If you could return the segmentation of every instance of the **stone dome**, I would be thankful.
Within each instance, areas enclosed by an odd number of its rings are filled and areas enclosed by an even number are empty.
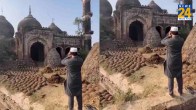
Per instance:
[[[62,30],[58,27],[55,25],[56,24],[52,22],[50,26],[48,28],[55,32],[60,33],[62,33]]]
[[[117,10],[121,8],[122,7],[127,6],[131,6],[140,7],[141,6],[141,2],[140,4],[139,0],[118,0],[116,4],[116,8]]]
[[[4,16],[0,15],[0,36],[2,36],[8,38],[13,38],[14,34],[14,29],[12,25],[8,22]]]
[[[113,10],[111,5],[108,0],[101,0],[100,3],[101,7],[100,8],[100,12],[101,16],[111,16]]]
[[[41,24],[35,19],[37,18],[34,18],[31,14],[30,12],[29,15],[23,19],[23,20],[19,22],[18,27],[18,31],[24,33],[25,33],[34,29],[38,29],[42,28]]]
[[[148,6],[152,8],[155,12],[163,12],[163,10],[153,1],[155,0],[152,0],[149,4]]]

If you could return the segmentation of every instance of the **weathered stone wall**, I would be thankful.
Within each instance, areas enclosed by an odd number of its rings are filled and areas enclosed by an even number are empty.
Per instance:
[[[180,22],[176,19],[177,15],[173,14],[168,14],[156,13],[155,15],[154,13],[153,20],[153,25],[155,26],[159,25],[167,27],[168,26],[176,25],[180,25],[184,22]]]
[[[177,99],[167,102],[154,106],[147,110],[196,110],[196,96],[194,95],[195,96],[190,96],[192,97],[191,99],[189,95],[189,99],[188,97],[185,98],[184,96],[183,99]]]
[[[107,77],[101,74],[100,75],[100,85],[105,89],[111,94],[113,95],[117,93],[118,91],[116,90],[119,90],[117,86]]]
[[[54,47],[58,47],[59,45],[61,48],[64,44],[66,47],[75,47],[82,48],[83,46],[83,41],[84,37],[78,36],[71,36],[67,37],[63,36],[62,37],[58,36],[54,36],[53,43],[54,43]]]
[[[45,65],[51,67],[57,67],[61,65],[61,59],[59,54],[55,48],[52,48],[47,55],[46,59],[45,60]]]
[[[152,9],[146,6],[141,6],[143,7],[132,7],[132,8],[119,11],[120,10],[115,10],[113,14],[114,24],[114,30],[116,37],[116,39],[126,40],[129,39],[129,34],[130,34],[129,30],[130,24],[131,24],[135,21],[138,21],[143,24],[143,34],[144,38],[148,33],[152,27],[154,27],[159,26],[161,29],[161,33],[160,33],[162,38],[165,36],[166,28],[172,26],[184,27],[183,22],[179,21],[176,19],[177,15],[175,14],[161,13],[153,12]],[[155,45],[157,44],[153,44],[151,45]]]
[[[196,110],[196,98],[192,98],[194,99],[191,99],[179,105],[176,105],[168,108],[167,110]]]
[[[59,47],[62,48],[62,53],[66,48],[67,47],[77,47],[81,49],[84,48],[84,37],[82,36],[68,36],[64,34],[54,34],[51,30],[43,28],[44,29],[35,29],[29,32],[28,32],[24,35],[20,34],[22,33],[17,32],[15,36],[16,48],[16,53],[18,57],[18,59],[31,59],[31,47],[34,43],[39,42],[44,45],[44,56],[48,56],[47,55],[50,49]],[[65,52],[61,54],[65,54]]]
[[[152,21],[152,13],[150,9],[140,8],[134,8],[127,10],[122,14],[122,18],[123,18],[121,22],[122,22],[123,25],[122,28],[123,37],[125,38],[129,36],[129,28],[130,24],[134,22],[134,21],[138,21],[142,23],[143,25],[143,33],[144,33],[143,35],[145,36],[149,26],[150,27],[151,27]]]
[[[43,56],[46,56],[49,50],[52,48],[53,44],[53,33],[51,31],[45,30],[34,30],[29,32],[25,35],[24,46],[25,50],[24,52],[26,59],[30,59],[31,57],[30,58],[31,47],[34,43],[39,42],[43,44],[44,46],[44,53],[45,55]]]
[[[144,41],[144,45],[148,45],[150,47],[157,47],[161,45],[161,39],[160,35],[156,29],[154,28],[156,27],[152,27],[147,33],[145,38]]]

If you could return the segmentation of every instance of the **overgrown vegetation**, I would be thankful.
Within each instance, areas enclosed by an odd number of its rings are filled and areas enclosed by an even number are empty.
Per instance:
[[[88,51],[84,50],[80,50],[79,55],[80,56],[84,59],[82,60],[85,60],[88,54]]]
[[[136,74],[132,74],[131,77],[128,78],[128,80],[130,83],[134,83],[140,81],[143,76],[142,72],[137,72]]]
[[[80,36],[82,35],[82,26],[83,22],[81,18],[77,17],[76,17],[73,23],[73,24],[77,26],[77,31],[76,29],[75,33]]]
[[[115,95],[114,94],[115,99],[115,103],[117,106],[119,110],[123,105],[124,103],[136,100],[137,98],[137,96],[133,93],[131,93],[133,92],[129,89],[126,93],[122,91],[118,90],[117,91]]]
[[[188,35],[191,30],[189,25],[187,25],[187,26],[182,28],[182,29],[179,30],[179,34],[182,38],[186,39]]]
[[[111,75],[116,72],[112,71],[109,67],[108,69],[106,65],[108,64],[102,62],[101,64],[100,62],[100,66],[101,66],[106,70],[109,75]]]
[[[155,89],[160,89],[160,86],[156,85],[149,85],[145,87],[143,92],[140,96],[141,98],[145,98],[152,94],[153,94]]]

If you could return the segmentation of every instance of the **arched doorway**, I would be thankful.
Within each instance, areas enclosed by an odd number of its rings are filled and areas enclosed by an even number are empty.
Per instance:
[[[165,32],[166,37],[169,31],[170,31],[171,27],[170,26],[166,28],[165,31]]]
[[[62,59],[62,48],[61,47],[57,47],[56,49]]]
[[[65,50],[65,56],[67,56],[70,50],[70,47],[67,47]]]
[[[156,30],[157,30],[160,36],[160,38],[164,38],[162,36],[162,28],[160,26],[156,26]]]
[[[143,39],[143,24],[139,21],[135,21],[131,23],[129,27],[129,36],[132,40],[137,41],[143,41],[144,37]]]
[[[31,47],[31,56],[32,60],[39,62],[43,62],[44,60],[44,45],[41,43],[39,42],[34,43]]]

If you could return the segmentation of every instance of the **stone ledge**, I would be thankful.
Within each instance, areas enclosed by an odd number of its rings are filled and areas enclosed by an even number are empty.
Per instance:
[[[196,94],[194,95],[192,95],[188,94],[188,95],[180,97],[176,99],[160,104],[157,105],[150,108],[149,110],[196,110]]]

